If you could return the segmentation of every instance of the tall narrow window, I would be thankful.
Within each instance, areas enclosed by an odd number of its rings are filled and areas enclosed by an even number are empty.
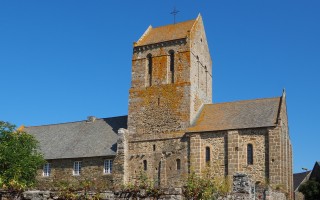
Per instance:
[[[81,163],[83,162],[79,161],[75,161],[74,164],[73,175],[80,175],[81,173]]]
[[[206,148],[205,154],[206,152],[205,157],[206,162],[210,162],[210,147],[206,147]]]
[[[149,53],[147,57],[148,63],[148,67],[147,71],[148,69],[148,73],[147,80],[148,86],[151,86],[152,84],[152,55],[150,54]]]
[[[171,83],[174,83],[174,51],[172,50],[169,52],[170,56],[170,79]]]
[[[146,172],[147,168],[147,161],[145,159],[143,162],[144,169]]]
[[[51,167],[50,163],[46,163],[45,165],[44,163],[43,170],[43,176],[48,177],[50,176],[51,172]]]
[[[176,161],[176,169],[179,170],[181,169],[181,161],[182,160],[178,159]]]
[[[106,159],[108,160],[104,160],[104,174],[111,174],[112,170],[112,166],[113,162],[111,159]]]
[[[252,165],[253,163],[253,145],[252,144],[248,144],[247,147],[247,163],[248,165]]]

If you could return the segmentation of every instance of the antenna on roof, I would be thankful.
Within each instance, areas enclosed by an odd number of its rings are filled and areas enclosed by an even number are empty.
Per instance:
[[[169,14],[172,14],[174,17],[174,25],[176,22],[176,15],[177,15],[179,11],[175,9],[177,8],[174,7],[174,10]]]

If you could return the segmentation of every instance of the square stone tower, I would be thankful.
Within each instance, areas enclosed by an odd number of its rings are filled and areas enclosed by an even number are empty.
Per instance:
[[[135,44],[134,42],[132,62],[132,81],[129,96],[128,130],[130,134],[153,134],[173,132],[186,130],[192,124],[203,105],[212,102],[212,64],[202,19],[200,13],[197,19],[155,28],[150,26]]]

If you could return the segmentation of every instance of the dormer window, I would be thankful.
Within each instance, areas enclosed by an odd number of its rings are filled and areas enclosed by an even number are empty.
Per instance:
[[[148,54],[147,59],[147,78],[146,83],[147,81],[147,86],[152,86],[152,55],[150,54]]]

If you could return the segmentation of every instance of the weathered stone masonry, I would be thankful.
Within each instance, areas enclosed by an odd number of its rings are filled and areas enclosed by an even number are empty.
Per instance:
[[[104,174],[103,170],[104,168],[104,160],[109,159],[114,159],[114,157],[92,157],[90,158],[81,158],[65,159],[47,160],[51,165],[51,172],[50,176],[46,177],[43,176],[43,170],[39,168],[37,179],[38,180],[37,187],[41,189],[46,189],[44,190],[59,188],[59,183],[65,183],[72,184],[76,187],[80,187],[80,183],[84,181],[94,181],[94,184],[102,189],[111,189],[113,186],[113,181],[112,174]],[[81,175],[73,175],[73,169],[74,161],[82,161]]]
[[[183,174],[193,171],[200,175],[209,164],[216,175],[223,176],[231,176],[239,172],[249,174],[257,183],[270,184],[277,188],[283,183],[282,189],[290,193],[292,187],[289,178],[291,173],[290,142],[288,135],[285,102],[285,95],[281,98],[280,105],[275,101],[274,105],[278,107],[273,114],[278,121],[273,124],[269,122],[261,127],[248,127],[244,124],[227,130],[213,131],[202,129],[196,131],[191,127],[203,119],[199,116],[205,104],[212,103],[212,63],[201,16],[190,25],[186,22],[179,24],[179,30],[189,26],[183,38],[178,37],[173,40],[164,40],[165,36],[158,38],[155,32],[162,33],[164,28],[168,33],[177,34],[174,30],[174,25],[152,29],[151,26],[134,46],[132,66],[132,85],[130,90],[128,124],[128,133],[132,139],[129,139],[128,162],[129,169],[126,173],[130,181],[137,180],[140,170],[144,171],[153,181],[166,186],[183,184]],[[174,52],[175,58],[174,62],[175,70],[173,84],[169,79],[170,52]],[[248,164],[247,157],[247,147],[249,143],[253,148],[253,164]],[[177,158],[181,161],[183,168],[179,171],[174,170]],[[151,56],[152,58],[152,82],[149,86],[150,75],[148,69]],[[210,163],[206,162],[205,154],[207,146],[210,150]],[[252,114],[251,124],[256,124],[255,114]],[[147,162],[147,170],[144,169],[144,162]],[[225,122],[227,128],[232,122]],[[245,127],[241,129],[236,127]],[[265,106],[263,102],[261,106]]]
[[[129,91],[129,101],[128,116],[92,120],[54,125],[27,128],[27,131],[39,138],[40,143],[52,164],[52,173],[50,177],[37,177],[44,186],[49,185],[55,180],[67,180],[73,182],[88,179],[93,179],[112,187],[117,190],[124,185],[137,183],[144,175],[156,186],[164,188],[174,188],[183,186],[189,173],[194,172],[201,177],[207,168],[216,176],[227,176],[231,177],[238,173],[247,174],[254,185],[267,185],[282,192],[281,199],[286,192],[288,199],[292,199],[292,145],[290,140],[286,107],[286,96],[285,91],[280,97],[212,104],[212,81],[213,77],[212,62],[202,19],[200,14],[197,19],[155,28],[149,27],[142,36],[133,46],[131,87]],[[102,175],[104,158],[113,158],[113,164],[112,175]],[[81,159],[83,166],[81,176],[72,176],[73,161]],[[64,143],[59,144],[61,149],[58,149],[46,139],[54,141],[63,138]]]
[[[161,185],[172,186],[182,186],[182,182],[189,170],[188,146],[189,140],[185,135],[185,131],[195,119],[203,104],[211,102],[212,80],[211,60],[201,17],[196,20],[185,22],[179,26],[183,29],[190,28],[182,36],[186,38],[179,38],[169,41],[147,42],[154,39],[147,35],[152,34],[152,30],[149,28],[139,41],[134,45],[134,49],[132,65],[132,83],[129,96],[128,132],[132,139],[129,143],[128,159],[129,169],[127,173],[130,180],[136,180],[141,170],[145,171],[149,176],[153,180]],[[168,77],[170,61],[170,52],[174,52],[174,82],[172,83]],[[148,86],[148,63],[150,54],[152,57],[152,83]],[[181,162],[181,169],[177,169],[177,162]],[[147,162],[147,170],[144,170],[144,162]],[[173,24],[167,31],[175,28]]]

